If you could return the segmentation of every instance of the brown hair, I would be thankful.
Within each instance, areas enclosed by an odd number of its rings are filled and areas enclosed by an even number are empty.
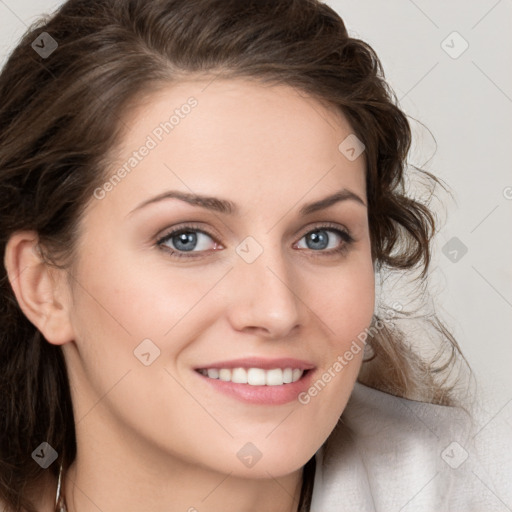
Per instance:
[[[411,141],[410,125],[385,81],[381,63],[370,45],[349,36],[342,20],[330,7],[316,0],[68,0],[56,13],[33,24],[9,57],[0,76],[0,250],[3,257],[8,239],[17,230],[33,230],[39,234],[39,247],[50,265],[71,261],[79,239],[79,222],[96,189],[109,173],[109,160],[124,131],[123,114],[154,89],[197,76],[245,77],[272,84],[287,84],[344,113],[357,136],[366,145],[368,210],[373,260],[379,269],[423,269],[418,279],[424,283],[430,261],[430,241],[436,229],[435,216],[427,204],[405,194],[406,161]],[[0,270],[0,496],[12,510],[35,510],[28,493],[43,472],[30,455],[42,441],[47,441],[58,453],[65,469],[72,463],[76,453],[74,422],[66,366],[60,347],[49,344],[21,312],[3,266]],[[392,394],[442,404],[455,404],[446,381],[438,378],[462,358],[456,340],[434,314],[428,319],[436,329],[442,353],[449,352],[446,361],[424,359],[405,342],[405,334],[395,325],[392,329],[385,323],[367,338],[372,357],[363,365],[359,381]],[[45,31],[59,44],[51,55],[40,56],[30,44]],[[301,510],[309,510],[314,469],[314,458],[305,466]],[[441,182],[427,171],[419,171],[432,188]],[[58,468],[55,463],[49,468],[55,476]]]

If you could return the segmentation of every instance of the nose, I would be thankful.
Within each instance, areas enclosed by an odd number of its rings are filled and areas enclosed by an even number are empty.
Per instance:
[[[234,329],[247,332],[270,339],[282,339],[290,335],[293,330],[299,327],[300,322],[304,320],[304,304],[296,289],[298,280],[293,274],[293,269],[282,253],[281,248],[272,249],[265,247],[261,255],[250,264],[241,257],[235,259],[235,268],[230,272],[229,297],[227,312],[230,322]]]

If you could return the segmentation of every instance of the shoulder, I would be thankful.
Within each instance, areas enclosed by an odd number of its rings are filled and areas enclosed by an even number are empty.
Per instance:
[[[482,451],[476,442],[474,421],[466,412],[458,408],[413,401],[393,396],[356,383],[350,399],[337,426],[316,456],[317,466],[311,512],[327,512],[338,510],[342,502],[346,511],[372,511],[376,510],[425,512],[440,511],[461,512],[501,510],[504,505],[485,487],[494,485],[478,480],[492,476],[484,470],[480,456]],[[485,447],[498,451],[498,439],[496,438]],[[508,467],[512,468],[509,456]]]

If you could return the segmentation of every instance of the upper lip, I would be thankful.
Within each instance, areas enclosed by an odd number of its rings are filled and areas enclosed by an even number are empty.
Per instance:
[[[315,365],[307,361],[293,358],[279,358],[273,359],[254,357],[247,358],[243,358],[226,361],[220,361],[201,366],[195,368],[196,370],[203,369],[212,369],[247,368],[259,368],[267,370],[278,368],[287,368],[307,370],[315,368]]]

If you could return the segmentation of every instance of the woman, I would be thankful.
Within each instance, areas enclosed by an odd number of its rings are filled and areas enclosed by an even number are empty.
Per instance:
[[[419,270],[418,285],[426,283],[435,221],[427,205],[405,194],[404,184],[411,129],[385,82],[377,56],[366,43],[349,37],[342,20],[331,8],[315,0],[236,1],[232,0],[70,0],[49,18],[32,26],[10,57],[0,76],[0,161],[2,276],[0,403],[3,412],[0,487],[6,510],[128,511],[132,510],[245,511],[416,510],[468,510],[474,499],[462,493],[468,422],[447,379],[455,363],[464,362],[455,339],[436,317],[431,318],[441,349],[435,361],[424,360],[398,325],[407,314],[408,296],[385,306],[375,299],[375,277],[386,271]],[[439,180],[424,172],[433,186]]]

